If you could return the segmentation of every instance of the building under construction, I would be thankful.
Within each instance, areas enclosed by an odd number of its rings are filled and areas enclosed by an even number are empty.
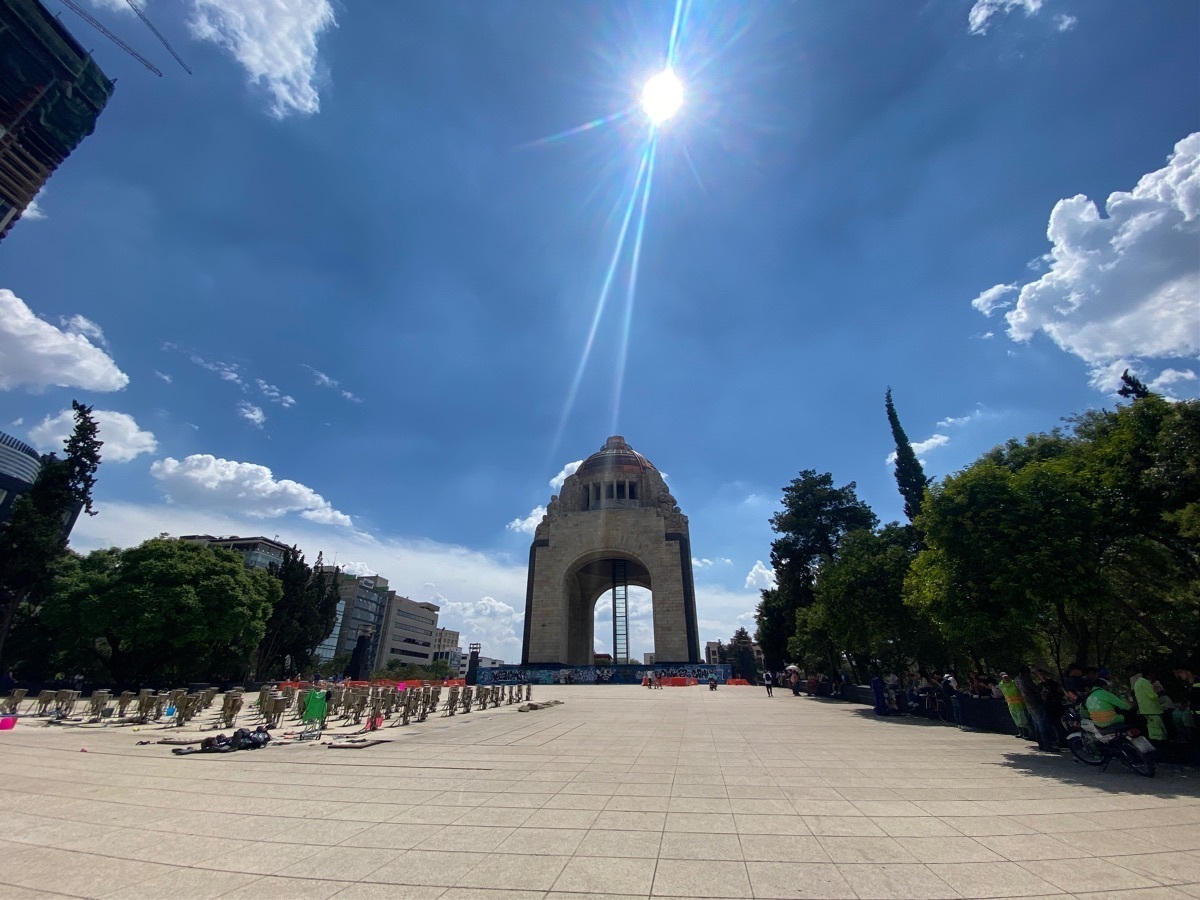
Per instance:
[[[97,118],[109,100],[114,86],[91,57],[39,0],[0,0],[0,241],[57,168],[94,128]]]

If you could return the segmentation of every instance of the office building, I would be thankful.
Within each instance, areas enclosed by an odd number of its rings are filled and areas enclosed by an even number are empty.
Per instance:
[[[505,665],[505,661],[501,659],[480,656],[478,666],[480,670],[487,668],[493,668]],[[463,679],[466,675],[469,667],[469,655],[463,655],[460,664],[458,671],[458,676]]]
[[[394,658],[411,665],[428,666],[434,659],[434,645],[438,628],[437,623],[440,606],[426,602],[417,602],[390,591],[388,595],[375,650],[376,668],[383,668]]]
[[[12,506],[16,499],[31,488],[41,468],[41,455],[31,446],[14,437],[0,432],[0,524],[7,522],[11,516]]]
[[[0,241],[26,209],[58,166],[93,132],[98,117],[112,94],[114,85],[60,21],[38,0],[0,0]]]
[[[335,625],[329,637],[318,646],[315,654],[321,659],[328,659],[340,654],[352,654],[360,634],[368,634],[371,638],[369,658],[374,669],[377,658],[390,593],[387,579],[377,575],[359,576],[342,573]],[[321,571],[333,571],[336,567],[322,566]]]
[[[210,546],[234,551],[243,557],[246,567],[254,569],[268,569],[273,565],[278,566],[282,564],[285,556],[292,548],[274,539],[270,539],[263,536],[251,537],[228,536],[216,537],[209,535],[182,535],[179,540],[206,544]]]
[[[440,627],[436,631],[434,636],[433,657],[434,661],[445,661],[449,672],[458,673],[463,656],[460,643],[461,637],[459,632]]]
[[[710,641],[706,643],[704,657],[707,664],[717,664],[724,662],[732,664],[736,653],[739,652],[739,645],[733,643],[723,644],[719,641]],[[762,651],[757,642],[749,641],[749,648],[756,668],[760,669],[764,668],[764,659]],[[722,650],[725,657],[723,661],[720,657]]]

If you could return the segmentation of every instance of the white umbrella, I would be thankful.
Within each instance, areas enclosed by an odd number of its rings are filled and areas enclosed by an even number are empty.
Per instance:
[[[790,665],[786,667],[786,671],[794,671],[798,673],[800,672],[799,666],[794,665]]]

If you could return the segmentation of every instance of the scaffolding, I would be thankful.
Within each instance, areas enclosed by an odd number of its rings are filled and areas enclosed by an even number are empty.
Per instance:
[[[612,562],[612,601],[613,623],[613,664],[625,664],[629,662],[628,617],[628,580],[625,560],[615,558]]]

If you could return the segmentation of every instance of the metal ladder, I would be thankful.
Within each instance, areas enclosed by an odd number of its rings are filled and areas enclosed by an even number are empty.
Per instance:
[[[628,662],[629,652],[628,629],[628,588],[625,560],[613,560],[612,565],[613,631],[613,664],[623,664]]]

